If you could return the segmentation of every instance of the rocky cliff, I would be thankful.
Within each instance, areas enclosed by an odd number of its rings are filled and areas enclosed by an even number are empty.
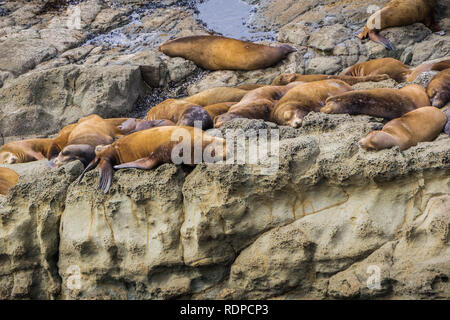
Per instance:
[[[98,173],[90,172],[79,186],[73,183],[84,167],[78,161],[56,170],[49,170],[43,162],[9,166],[21,174],[19,183],[4,197],[0,197],[0,298],[69,299],[166,299],[171,298],[214,299],[271,298],[281,299],[386,298],[448,299],[450,267],[450,138],[442,133],[435,141],[421,144],[402,152],[397,148],[375,152],[364,151],[358,147],[357,141],[369,131],[383,127],[383,120],[365,116],[331,115],[310,113],[300,128],[280,127],[260,120],[234,120],[223,129],[243,129],[250,140],[264,129],[278,129],[280,134],[279,163],[273,174],[260,174],[260,165],[199,164],[195,168],[165,164],[152,171],[124,170],[116,172],[110,192],[106,195],[97,190]],[[274,30],[277,41],[295,45],[299,51],[275,67],[249,72],[216,71],[207,73],[182,58],[169,59],[156,50],[157,44],[171,37],[209,32],[208,28],[196,19],[194,1],[107,1],[87,0],[56,4],[52,1],[19,1],[2,3],[0,7],[0,128],[7,140],[28,136],[48,136],[81,116],[95,112],[104,116],[140,115],[161,99],[192,94],[213,86],[249,83],[268,83],[281,72],[318,73],[337,73],[355,62],[390,55],[414,66],[424,61],[450,56],[449,7],[447,1],[438,1],[441,14],[440,24],[446,35],[433,34],[421,24],[382,31],[398,48],[390,53],[378,44],[360,41],[354,37],[365,21],[367,1],[248,1],[257,8],[250,24],[257,30]],[[77,11],[81,12],[80,28],[70,28],[66,19]],[[354,87],[401,86],[391,80],[380,83],[363,83]],[[425,85],[433,74],[425,74],[417,81]],[[388,1],[373,1],[373,5],[382,5]]]

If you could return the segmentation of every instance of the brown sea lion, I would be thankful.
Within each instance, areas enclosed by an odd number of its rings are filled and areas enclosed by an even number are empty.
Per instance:
[[[95,146],[100,145],[111,144],[115,138],[122,135],[121,131],[114,122],[108,121],[97,115],[95,114],[80,119],[75,127],[71,132],[68,138],[67,145],[50,164],[52,166],[61,166],[71,161],[80,160],[85,166],[90,163],[95,156]]]
[[[266,84],[244,84],[234,87],[238,89],[248,90],[252,90],[257,89],[261,87],[266,86]]]
[[[394,119],[390,121],[380,130],[370,132],[365,138],[361,139],[359,143],[361,147],[370,150],[379,150],[398,146],[400,150],[404,150],[416,145],[418,142],[429,141],[433,141],[442,131],[447,121],[446,115],[440,110],[434,107],[427,106],[416,109],[405,114],[399,118]]]
[[[439,27],[435,24],[434,15],[435,0],[393,0],[369,17],[363,31],[358,36],[358,38],[363,39],[368,37],[372,40],[385,46],[389,50],[395,50],[394,46],[390,41],[378,34],[380,30],[391,27],[397,27],[409,25],[416,23],[421,22],[434,31],[438,31]]]
[[[120,139],[110,145],[100,146],[96,147],[96,157],[83,172],[77,181],[80,182],[86,172],[94,168],[99,164],[100,172],[100,181],[99,188],[106,193],[109,189],[112,181],[113,169],[131,168],[146,169],[151,169],[160,164],[175,162],[178,164],[182,163],[191,165],[196,163],[196,160],[200,162],[213,162],[219,160],[225,160],[226,154],[226,140],[209,135],[197,128],[186,126],[167,126],[148,129],[131,134]],[[201,158],[201,159],[194,159],[194,155],[199,152],[204,156],[206,147],[209,147],[208,155],[210,155],[210,159]],[[201,147],[201,150],[194,151],[195,146]],[[178,159],[180,163],[176,162]]]
[[[51,159],[57,156],[60,151],[67,145],[68,137],[77,124],[71,124],[62,129],[55,138],[47,138],[29,139],[18,141],[10,142],[0,147],[0,163],[7,164],[22,163],[40,160],[47,158],[47,159]]]
[[[384,74],[365,76],[359,76],[335,75],[316,74],[306,75],[302,75],[294,73],[283,73],[277,77],[273,80],[272,85],[285,85],[292,82],[308,82],[319,81],[323,80],[336,79],[341,80],[351,85],[362,82],[377,82],[389,79],[390,78],[388,75]]]
[[[9,189],[15,185],[17,184],[19,176],[14,170],[8,168],[0,167],[0,195],[5,195],[7,194]]]
[[[450,100],[450,69],[445,69],[437,74],[433,78],[428,85],[427,89],[427,93],[431,101],[431,105],[436,107],[441,108],[447,104]]]
[[[404,82],[410,74],[411,70],[404,64],[400,61],[396,59],[392,58],[381,58],[372,60],[366,62],[358,63],[350,67],[343,75],[359,77],[380,75],[387,74],[391,78],[398,82]]]
[[[208,112],[200,106],[187,101],[174,99],[167,99],[149,110],[146,117],[146,120],[169,120],[180,126],[194,126],[196,122],[205,130],[213,127],[213,121]]]
[[[224,102],[239,102],[244,95],[248,93],[248,90],[241,89],[230,87],[217,87],[215,88],[208,89],[196,94],[189,97],[182,98],[183,101],[191,102],[191,103],[205,107],[206,106]]]
[[[204,107],[204,108],[210,115],[213,120],[216,116],[226,113],[229,110],[231,106],[232,106],[237,103],[235,102],[221,102],[223,103],[219,103],[211,105]]]
[[[214,127],[221,127],[224,123],[236,118],[261,119],[268,121],[275,102],[280,99],[292,88],[301,83],[295,82],[284,86],[265,86],[248,92],[241,100],[241,101],[232,106],[227,113],[217,116],[214,120]]]
[[[286,57],[288,54],[296,51],[296,49],[288,45],[283,45],[279,47],[275,47],[247,42],[219,36],[195,36],[185,37],[169,41],[159,46],[159,50],[171,57],[182,57],[192,61],[197,65],[205,69],[212,70],[250,70],[263,69],[274,65]]]
[[[161,119],[163,120],[147,120],[132,118],[130,118],[125,121],[119,125],[119,129],[128,134],[144,130],[155,127],[166,126],[176,125],[175,123],[169,120]]]
[[[321,80],[323,81],[318,81],[300,84],[294,87],[285,94],[275,105],[270,116],[270,120],[280,125],[288,125],[296,128],[300,126],[304,117],[311,111],[318,112],[323,105],[324,105],[327,98],[353,90],[351,86],[340,80]]]
[[[448,109],[444,111],[445,114],[447,118],[447,122],[444,128],[444,132],[450,136],[450,109]]]
[[[414,84],[410,84],[401,89],[381,88],[349,92],[334,96],[327,99],[326,105],[319,111],[330,114],[339,114],[346,113],[352,115],[362,114],[389,119],[399,118],[406,113],[421,107],[430,105],[428,97],[423,87]]]

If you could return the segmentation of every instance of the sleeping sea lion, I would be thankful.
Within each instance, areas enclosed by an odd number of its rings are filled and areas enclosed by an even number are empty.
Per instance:
[[[171,57],[182,57],[192,61],[197,65],[205,69],[212,70],[253,70],[266,68],[276,64],[290,53],[295,52],[296,49],[288,45],[282,45],[278,47],[274,47],[242,41],[230,38],[219,36],[202,35],[185,37],[169,41],[159,46],[159,50]]]
[[[203,108],[210,114],[210,115],[213,120],[215,117],[225,113],[229,110],[231,106],[232,106],[237,103],[235,102],[224,102],[220,103],[209,105]]]
[[[331,97],[326,100],[326,105],[319,111],[330,114],[339,114],[346,113],[352,115],[362,114],[389,119],[399,118],[406,113],[421,107],[430,105],[429,100],[424,88],[415,84],[405,86],[401,89],[381,88],[349,92]]]
[[[12,187],[17,184],[19,176],[14,170],[8,168],[0,167],[0,195],[6,195],[9,189]]]
[[[285,85],[292,82],[308,82],[319,81],[323,80],[336,79],[341,80],[351,85],[362,82],[377,82],[389,79],[390,77],[385,74],[374,75],[364,76],[358,76],[336,75],[315,74],[307,75],[302,75],[294,73],[283,73],[277,77],[273,80],[272,85]]]
[[[358,77],[371,76],[387,74],[391,78],[398,82],[404,82],[407,78],[411,71],[408,66],[407,66],[400,61],[396,59],[392,58],[380,58],[364,62],[358,63],[350,67],[344,74],[348,76],[354,76]]]
[[[155,127],[166,126],[176,125],[175,123],[169,120],[146,120],[133,118],[129,118],[129,119],[119,125],[119,129],[128,134],[144,130]]]
[[[300,84],[289,90],[275,105],[270,116],[270,121],[274,122],[280,125],[288,125],[297,128],[301,125],[303,119],[310,111],[319,112],[320,108],[324,105],[327,98],[353,90],[351,86],[340,80],[321,80],[323,81],[318,81]]]
[[[427,106],[416,109],[405,114],[399,118],[394,119],[385,124],[381,131],[380,130],[372,131],[364,138],[360,140],[359,144],[362,148],[370,150],[379,150],[398,146],[400,150],[404,150],[416,145],[418,142],[429,141],[433,141],[442,131],[447,121],[446,115],[440,110],[434,107]]]
[[[80,160],[85,166],[90,163],[95,156],[95,147],[98,145],[111,144],[117,136],[122,136],[122,132],[114,122],[108,121],[97,115],[95,114],[80,119],[75,127],[71,132],[68,138],[67,145],[49,165],[58,167],[75,160]]]
[[[230,87],[217,87],[215,88],[208,89],[196,94],[189,97],[182,98],[182,100],[204,107],[206,106],[224,102],[239,102],[244,95],[248,93],[248,90],[241,89]]]
[[[445,69],[437,74],[433,78],[428,85],[427,89],[427,93],[431,101],[431,105],[436,107],[441,108],[447,104],[450,100],[450,69]]]
[[[236,118],[261,119],[268,121],[275,102],[280,99],[292,88],[301,83],[295,82],[284,86],[266,86],[250,91],[237,103],[230,108],[227,113],[217,116],[214,120],[214,125],[216,128],[222,126],[224,123]]]
[[[146,117],[146,120],[169,120],[175,123],[179,126],[194,126],[195,122],[201,123],[201,128],[205,130],[213,127],[213,121],[208,112],[200,106],[187,101],[174,99],[167,99],[149,110]]]
[[[191,165],[195,164],[195,160],[200,160],[200,162],[213,162],[219,160],[225,160],[226,156],[226,140],[209,135],[197,128],[186,126],[168,126],[148,129],[131,134],[120,139],[110,145],[100,146],[96,148],[96,157],[86,168],[77,181],[80,182],[86,172],[93,169],[98,165],[100,170],[100,181],[99,188],[107,193],[111,185],[113,173],[113,169],[131,168],[146,169],[151,169],[162,163],[170,163],[178,161],[182,163]],[[210,158],[194,159],[194,155],[198,152],[205,157],[206,151]],[[201,147],[201,150],[193,151],[196,146]],[[204,150],[208,147],[207,151]]]
[[[372,40],[385,46],[389,50],[395,50],[394,46],[390,41],[378,34],[380,30],[391,27],[397,27],[409,25],[419,22],[423,23],[433,31],[439,31],[439,27],[435,24],[434,13],[435,0],[392,0],[384,7],[373,14],[369,17],[363,31],[358,36],[358,38],[363,39],[368,37]]]

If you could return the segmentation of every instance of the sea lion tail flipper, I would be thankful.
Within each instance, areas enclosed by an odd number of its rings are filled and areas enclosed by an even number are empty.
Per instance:
[[[368,34],[370,39],[375,42],[379,43],[386,47],[386,49],[391,50],[395,50],[395,46],[387,39],[379,34],[373,31],[370,31]]]
[[[99,168],[100,172],[99,190],[100,188],[105,194],[109,191],[112,181],[113,172],[113,168],[110,162],[111,161],[104,160],[106,161],[103,161]]]
[[[159,162],[157,158],[153,157],[149,156],[151,157],[142,158],[132,162],[124,163],[123,164],[114,166],[114,169],[135,168],[138,169],[142,169],[146,170],[151,169],[156,166]]]
[[[90,171],[96,167],[100,160],[101,159],[93,159],[84,170],[79,177],[76,182],[76,184],[79,184],[82,180],[86,172]]]

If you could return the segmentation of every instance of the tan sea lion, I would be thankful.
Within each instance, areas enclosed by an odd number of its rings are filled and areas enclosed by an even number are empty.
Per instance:
[[[205,130],[213,127],[213,121],[208,112],[200,106],[190,102],[183,100],[171,99],[167,99],[149,110],[146,117],[146,120],[169,120],[180,126],[194,126],[196,122],[201,124],[201,128]]]
[[[392,58],[381,58],[372,60],[366,62],[358,63],[350,67],[343,75],[359,77],[380,75],[387,74],[391,78],[398,82],[404,82],[410,74],[411,70],[404,64],[400,61],[396,59]]]
[[[159,46],[159,50],[171,57],[182,57],[192,61],[197,65],[205,69],[212,70],[253,70],[266,68],[276,64],[287,56],[288,54],[296,51],[296,49],[287,45],[282,45],[279,47],[273,47],[265,45],[257,44],[219,36],[201,35],[203,36],[195,36],[185,37],[169,41]]]
[[[240,89],[232,87],[217,87],[215,88],[208,89],[196,94],[189,97],[182,98],[183,101],[191,102],[191,103],[205,107],[206,106],[224,102],[239,102],[244,95],[248,93],[248,90]]]
[[[296,128],[300,126],[304,117],[311,111],[318,112],[325,103],[326,99],[329,97],[353,90],[351,86],[340,80],[321,80],[323,81],[318,81],[300,84],[294,87],[285,94],[275,105],[270,116],[270,120],[280,125],[288,125]]]
[[[131,168],[146,169],[151,169],[162,163],[170,163],[175,161],[174,156],[182,163],[191,165],[195,163],[194,154],[199,151],[204,156],[205,149],[209,147],[208,155],[212,157],[209,159],[202,158],[197,160],[208,162],[210,161],[225,160],[226,154],[226,140],[209,135],[197,128],[186,126],[168,126],[148,129],[131,134],[120,139],[110,145],[96,147],[96,157],[86,168],[77,181],[80,182],[86,172],[94,168],[99,164],[100,174],[100,181],[99,188],[106,193],[109,189],[112,181],[113,169]],[[201,146],[201,150],[194,151],[194,146]],[[179,157],[183,158],[183,162]]]
[[[418,142],[429,141],[433,141],[442,131],[447,121],[446,115],[440,110],[434,107],[427,106],[416,109],[405,114],[399,118],[394,119],[390,121],[380,130],[370,132],[365,138],[361,139],[359,143],[361,147],[370,150],[379,150],[398,146],[400,150],[404,150],[416,145]]]
[[[381,88],[349,92],[331,97],[326,100],[326,105],[319,111],[330,114],[339,114],[346,113],[352,115],[362,114],[389,119],[399,118],[406,113],[421,107],[430,105],[428,97],[423,87],[415,84],[405,86],[401,89]]]
[[[46,159],[44,158],[51,159],[57,156],[60,151],[67,145],[68,137],[77,124],[71,124],[62,129],[55,138],[47,138],[29,139],[18,141],[10,142],[0,147],[0,163],[6,164],[23,163]]]
[[[166,126],[176,125],[175,123],[169,120],[164,119],[160,120],[147,120],[132,118],[130,118],[125,121],[119,125],[119,129],[128,134],[144,130],[155,127]]]
[[[217,116],[214,120],[214,127],[221,127],[224,123],[236,118],[261,119],[268,121],[275,102],[280,99],[292,88],[299,84],[297,81],[284,86],[270,86],[270,85],[249,91],[240,101],[231,107],[227,113]]]
[[[226,113],[229,110],[231,106],[232,106],[237,103],[235,102],[221,102],[223,103],[219,103],[211,105],[204,107],[204,108],[210,115],[213,120],[216,116]]]
[[[252,90],[257,89],[261,87],[266,86],[266,84],[244,84],[236,86],[237,89],[250,90]]]
[[[445,69],[437,74],[430,82],[427,87],[427,93],[431,101],[431,105],[436,107],[441,108],[447,104],[450,100],[450,69]]]
[[[111,144],[117,136],[122,136],[122,132],[114,122],[108,121],[97,115],[95,114],[80,119],[75,127],[71,132],[68,138],[67,145],[50,164],[52,166],[61,166],[71,161],[80,160],[85,166],[90,163],[95,156],[95,146],[100,145]]]
[[[390,78],[388,75],[384,74],[365,76],[357,76],[335,75],[316,74],[306,75],[302,75],[294,73],[283,73],[277,77],[273,80],[272,85],[285,85],[292,82],[308,82],[319,81],[323,80],[336,79],[341,80],[351,85],[362,82],[377,82],[389,79]]]
[[[434,31],[439,31],[439,28],[436,24],[434,18],[434,12],[435,0],[392,0],[384,7],[373,14],[369,17],[363,31],[358,36],[358,38],[363,39],[368,37],[372,40],[385,46],[389,50],[395,50],[394,46],[390,41],[378,34],[379,31],[390,27],[397,27],[409,25],[416,23],[421,22]]]
[[[17,184],[19,176],[14,170],[8,168],[0,167],[0,195],[5,195],[7,194],[9,189],[15,185]]]

